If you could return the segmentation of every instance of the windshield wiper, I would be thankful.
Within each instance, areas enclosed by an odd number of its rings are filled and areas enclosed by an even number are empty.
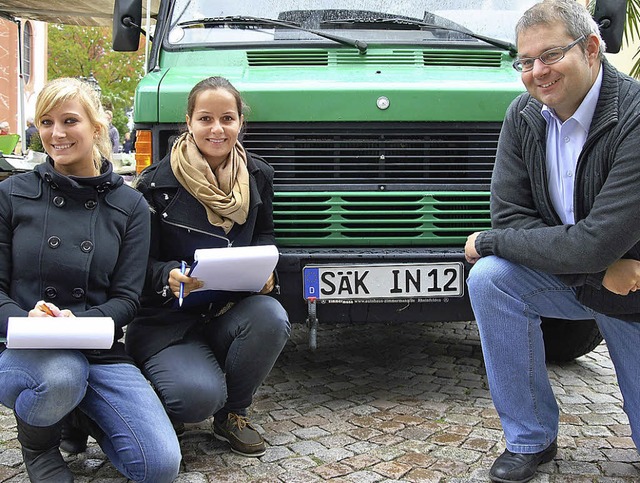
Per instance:
[[[342,23],[351,24],[366,24],[371,23],[375,24],[404,25],[408,25],[425,28],[442,30],[459,33],[476,39],[482,41],[499,48],[508,51],[513,58],[517,55],[517,48],[514,44],[498,39],[476,34],[471,31],[444,26],[406,18],[374,18],[370,19],[352,18],[346,19],[328,20],[321,22],[324,24],[338,24]]]
[[[295,23],[265,18],[246,16],[226,16],[222,17],[214,17],[192,20],[179,23],[177,26],[182,27],[186,27],[198,25],[223,25],[227,24],[238,25],[247,25],[258,26],[262,25],[271,26],[277,26],[299,30],[311,33],[346,46],[357,48],[360,54],[365,54],[368,46],[366,42],[362,41],[334,35],[312,29],[305,28],[300,25]]]

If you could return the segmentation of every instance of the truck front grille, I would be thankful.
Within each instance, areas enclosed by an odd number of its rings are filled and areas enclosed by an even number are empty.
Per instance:
[[[274,215],[278,244],[283,247],[335,246],[339,247],[394,246],[462,246],[469,233],[490,228],[488,191],[501,123],[329,123],[273,124],[251,123],[243,141],[246,149],[265,158],[275,169],[275,190]]]
[[[491,177],[501,123],[272,123],[251,123],[243,141],[247,149],[267,159],[277,172],[275,181],[277,190],[325,190],[333,188],[351,191],[380,191],[384,190],[421,191],[425,189],[449,190],[485,189]]]

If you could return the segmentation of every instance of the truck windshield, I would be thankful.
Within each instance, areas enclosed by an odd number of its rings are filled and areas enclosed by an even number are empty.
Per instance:
[[[255,2],[251,0],[175,0],[172,9],[168,39],[169,46],[181,46],[199,44],[241,44],[249,46],[254,43],[263,46],[266,42],[276,46],[303,43],[308,46],[333,40],[345,45],[405,43],[480,42],[478,36],[514,43],[514,25],[525,10],[534,4],[537,0],[400,0],[393,2],[382,0],[276,0]],[[465,31],[477,36],[464,35]]]

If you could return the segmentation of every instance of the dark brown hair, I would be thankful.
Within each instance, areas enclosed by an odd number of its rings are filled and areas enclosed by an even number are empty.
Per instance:
[[[204,91],[211,90],[223,89],[232,94],[236,101],[237,109],[239,114],[242,115],[246,109],[246,106],[242,98],[240,93],[226,78],[218,76],[213,76],[202,80],[195,85],[189,93],[187,105],[187,115],[190,119],[192,117],[198,95]]]

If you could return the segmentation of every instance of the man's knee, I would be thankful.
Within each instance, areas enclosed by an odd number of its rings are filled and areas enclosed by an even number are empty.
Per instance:
[[[492,291],[490,290],[501,282],[499,281],[509,276],[513,269],[513,263],[495,256],[481,257],[474,265],[470,271],[467,280],[467,284],[470,298],[486,296],[487,291]]]

